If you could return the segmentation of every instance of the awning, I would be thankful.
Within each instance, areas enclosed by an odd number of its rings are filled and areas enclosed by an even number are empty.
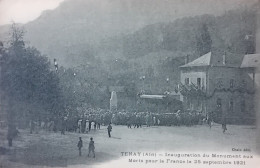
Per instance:
[[[149,99],[162,99],[166,97],[165,95],[140,95],[140,98]]]

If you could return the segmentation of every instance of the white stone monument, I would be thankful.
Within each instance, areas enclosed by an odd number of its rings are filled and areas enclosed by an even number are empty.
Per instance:
[[[110,105],[110,111],[113,112],[117,110],[117,96],[115,91],[113,91],[111,92]]]

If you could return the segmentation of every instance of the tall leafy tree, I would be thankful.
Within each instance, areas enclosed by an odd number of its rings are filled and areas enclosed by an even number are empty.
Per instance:
[[[56,72],[51,70],[50,63],[47,58],[48,57],[42,55],[37,49],[30,47],[26,47],[23,39],[24,33],[23,29],[18,27],[14,23],[11,28],[10,46],[6,49],[6,53],[2,56],[2,65],[1,63],[2,70],[1,74],[2,78],[1,83],[2,88],[5,92],[5,94],[8,100],[8,118],[9,128],[14,128],[16,122],[17,116],[20,116],[22,112],[29,119],[36,120],[40,120],[50,118],[57,118],[62,116],[63,107],[63,103],[60,95],[59,80]],[[24,110],[18,109],[21,105],[25,106]]]

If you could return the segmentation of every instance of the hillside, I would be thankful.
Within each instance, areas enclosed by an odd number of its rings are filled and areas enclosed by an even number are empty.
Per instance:
[[[179,82],[179,71],[178,67],[184,63],[184,59],[188,54],[191,61],[208,52],[213,49],[240,54],[251,53],[255,51],[254,37],[256,25],[255,7],[242,7],[239,9],[227,11],[223,14],[218,16],[207,14],[197,16],[168,20],[170,19],[160,20],[153,19],[146,21],[142,21],[143,26],[134,23],[143,19],[138,17],[142,8],[150,11],[149,6],[135,7],[122,7],[123,4],[116,1],[107,1],[106,7],[98,6],[95,1],[91,1],[75,0],[73,4],[69,1],[65,1],[61,6],[54,10],[45,12],[36,20],[25,25],[26,34],[25,38],[29,44],[34,46],[49,57],[50,59],[57,58],[59,65],[66,67],[82,67],[91,65],[93,73],[91,78],[101,85],[107,84],[112,85],[127,85],[134,82],[140,88],[143,82],[138,79],[145,74],[147,84],[154,83],[154,87],[149,87],[155,91],[157,86],[166,86],[165,79],[170,77],[172,87]],[[138,10],[135,19],[129,19],[132,11],[125,12],[126,8]],[[111,18],[117,18],[117,24],[110,23]],[[253,38],[245,39],[245,35],[252,35]],[[121,9],[116,12],[112,9],[116,7]],[[163,12],[158,14],[158,18],[163,17]],[[132,0],[130,6],[135,4],[136,0]],[[108,79],[104,79],[104,75],[109,76]],[[168,1],[164,1],[166,2],[159,5],[166,5]],[[8,30],[6,26],[1,29]],[[118,12],[122,14],[119,17]],[[87,9],[84,5],[88,5]],[[157,93],[162,92],[158,90]]]
[[[43,12],[41,16],[35,20],[24,25],[26,32],[26,40],[50,58],[57,58],[62,65],[68,67],[73,67],[95,56],[102,60],[113,59],[117,57],[123,58],[125,57],[129,58],[142,56],[161,49],[174,51],[180,48],[192,50],[192,41],[186,43],[191,39],[190,34],[193,30],[193,24],[190,28],[188,22],[194,19],[190,16],[209,14],[213,17],[224,14],[227,10],[239,8],[252,5],[257,0],[251,0],[246,2],[243,0],[218,1],[212,0],[201,0],[197,1],[187,0],[178,0],[174,1],[162,0],[130,0],[126,1],[114,0],[80,0],[65,0],[58,8]],[[0,38],[7,30],[0,28]],[[183,17],[187,24],[182,24]],[[183,31],[175,32],[176,28]],[[180,23],[174,21],[178,18]],[[188,40],[182,41],[183,37]]]

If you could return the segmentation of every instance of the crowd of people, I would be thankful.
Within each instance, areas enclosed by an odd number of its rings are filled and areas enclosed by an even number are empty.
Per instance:
[[[86,112],[80,116],[67,116],[62,119],[59,123],[59,125],[57,129],[61,131],[61,134],[65,134],[65,131],[75,132],[82,133],[88,133],[91,131],[95,131],[101,129],[101,126],[108,126],[109,124],[120,125],[125,125],[128,129],[135,128],[140,128],[144,125],[148,127],[153,126],[182,126],[180,125],[190,126],[204,123],[208,123],[211,128],[212,122],[212,118],[206,118],[199,113],[189,112],[183,112],[179,110],[174,113],[162,113],[140,112],[134,112],[120,111],[112,112],[107,110],[99,109],[91,109]],[[49,125],[48,129],[50,130],[50,126],[54,131],[54,123],[53,121],[43,125]],[[30,123],[34,126],[36,124]]]
[[[73,117],[67,116],[60,121],[59,128],[55,128],[61,131],[61,134],[65,134],[65,131],[68,131],[80,133],[87,133],[101,129],[101,125],[106,127],[108,136],[110,139],[112,130],[112,125],[126,125],[128,129],[136,128],[140,128],[145,125],[146,127],[155,126],[177,126],[184,125],[189,126],[198,124],[203,123],[207,123],[211,129],[211,127],[213,122],[212,117],[204,117],[200,114],[196,113],[176,111],[175,113],[163,113],[139,112],[128,112],[124,111],[120,112],[114,112],[97,109],[99,110],[95,110],[89,111],[83,115],[77,117]],[[94,141],[91,136],[88,149],[88,156],[92,155],[95,159],[95,150]],[[54,121],[49,121],[51,122],[44,123],[39,127],[45,127],[54,131],[55,126]],[[37,122],[30,121],[30,134],[34,131],[38,132],[38,126]],[[80,157],[82,153],[83,142],[82,137],[80,137],[77,145],[79,152]],[[223,119],[222,128],[224,134],[227,130],[226,121]],[[8,135],[9,146],[12,146],[12,139],[10,135]]]
[[[177,126],[184,125],[189,126],[198,124],[202,122],[203,118],[201,114],[191,113],[183,113],[180,111],[173,113],[163,113],[139,112],[129,112],[125,111],[117,112],[113,112],[102,110],[96,110],[98,111],[93,111],[86,113],[80,117],[68,117],[62,121],[61,128],[63,135],[64,130],[76,132],[81,133],[87,133],[91,131],[100,129],[101,125],[106,126],[110,124],[119,125],[126,125],[128,129],[135,128],[141,128],[144,124],[148,127],[153,126]]]

